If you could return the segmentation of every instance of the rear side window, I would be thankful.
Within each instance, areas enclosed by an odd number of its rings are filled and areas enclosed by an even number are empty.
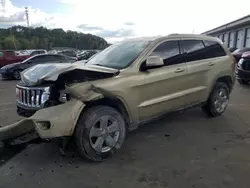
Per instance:
[[[222,47],[218,42],[214,41],[205,40],[204,42],[206,51],[205,53],[205,57],[208,58],[212,58],[219,57],[227,55],[223,48]]]
[[[185,62],[197,61],[198,60],[204,59],[205,55],[205,47],[202,41],[200,40],[182,40],[181,43],[182,49],[185,55]]]
[[[163,58],[165,66],[170,65],[178,64],[183,62],[183,59],[181,53],[180,55],[179,41],[167,41],[162,43],[157,47],[153,51],[150,56],[159,56]]]
[[[55,59],[58,60],[63,60],[67,59],[66,56],[60,55],[54,55]]]

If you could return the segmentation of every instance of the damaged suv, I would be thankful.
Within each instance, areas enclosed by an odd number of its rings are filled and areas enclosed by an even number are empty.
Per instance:
[[[35,129],[39,136],[44,139],[61,138],[74,138],[78,150],[82,157],[95,161],[102,161],[121,148],[128,130],[133,130],[139,125],[169,112],[200,105],[205,113],[213,117],[221,115],[225,110],[229,100],[229,96],[235,82],[235,60],[227,49],[215,38],[203,35],[183,34],[174,34],[164,37],[131,39],[111,45],[93,58],[86,64],[55,64],[37,65],[27,70],[22,73],[22,80],[16,87],[17,106],[19,114],[27,117],[27,118],[11,125],[0,128],[0,139],[4,140],[17,137]]]

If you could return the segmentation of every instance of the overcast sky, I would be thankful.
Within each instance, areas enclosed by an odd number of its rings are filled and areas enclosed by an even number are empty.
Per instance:
[[[239,0],[231,2],[227,0],[176,0],[172,1],[162,0],[77,0],[43,0],[39,1],[33,0],[0,0],[3,2],[0,6],[0,27],[7,27],[18,24],[25,25],[24,6],[29,7],[30,23],[33,26],[43,26],[49,28],[60,28],[73,30],[85,33],[91,33],[103,37],[110,42],[118,41],[127,38],[141,36],[145,36],[166,35],[172,33],[200,33],[247,15],[250,14],[250,0]]]

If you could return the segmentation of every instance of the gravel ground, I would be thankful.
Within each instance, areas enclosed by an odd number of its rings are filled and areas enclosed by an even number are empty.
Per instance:
[[[213,119],[208,118],[201,112],[200,108],[195,108],[184,113],[180,113],[168,115],[162,119],[149,123],[130,133],[122,149],[113,158],[102,163],[91,163],[81,159],[73,151],[69,151],[65,157],[62,157],[57,146],[51,143],[34,144],[30,145],[14,156],[0,167],[0,188],[17,188],[52,187],[56,188],[81,187],[87,188],[108,187],[124,188],[133,187],[183,187],[187,188],[191,187],[232,188],[238,187],[243,188],[250,188],[250,182],[249,176],[250,172],[250,101],[249,97],[250,91],[250,86],[241,86],[237,84],[231,96],[230,103],[227,110],[224,115]],[[19,119],[15,112],[15,81],[0,81],[0,125],[11,123]]]

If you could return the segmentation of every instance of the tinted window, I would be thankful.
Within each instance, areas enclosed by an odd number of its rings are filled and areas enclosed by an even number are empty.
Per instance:
[[[206,56],[204,57],[208,58],[212,58],[224,56],[226,55],[226,53],[222,47],[219,43],[215,41],[210,41],[206,40],[204,41],[206,52],[205,50]]]
[[[43,56],[37,56],[35,57],[30,59],[31,62],[34,63],[39,63],[44,61],[44,60]]]
[[[182,48],[185,55],[185,62],[195,61],[199,60],[204,59],[205,55],[205,47],[202,41],[200,40],[184,40],[180,42],[182,43],[181,44]]]
[[[3,52],[0,52],[0,57],[4,56],[3,55]]]
[[[54,60],[55,61],[65,60],[65,57],[60,55],[52,55],[52,57]]]
[[[54,56],[55,60],[61,63],[68,63],[73,61],[72,57],[65,56],[61,55],[54,55],[53,58]]]
[[[51,55],[45,55],[43,56],[37,56],[31,59],[32,62],[35,63],[45,63],[57,60]]]
[[[177,41],[168,41],[161,44],[157,47],[154,50],[151,54],[150,56],[159,56],[163,58],[165,66],[166,65],[171,65],[181,63],[183,62],[180,52],[179,46],[179,42]]]

